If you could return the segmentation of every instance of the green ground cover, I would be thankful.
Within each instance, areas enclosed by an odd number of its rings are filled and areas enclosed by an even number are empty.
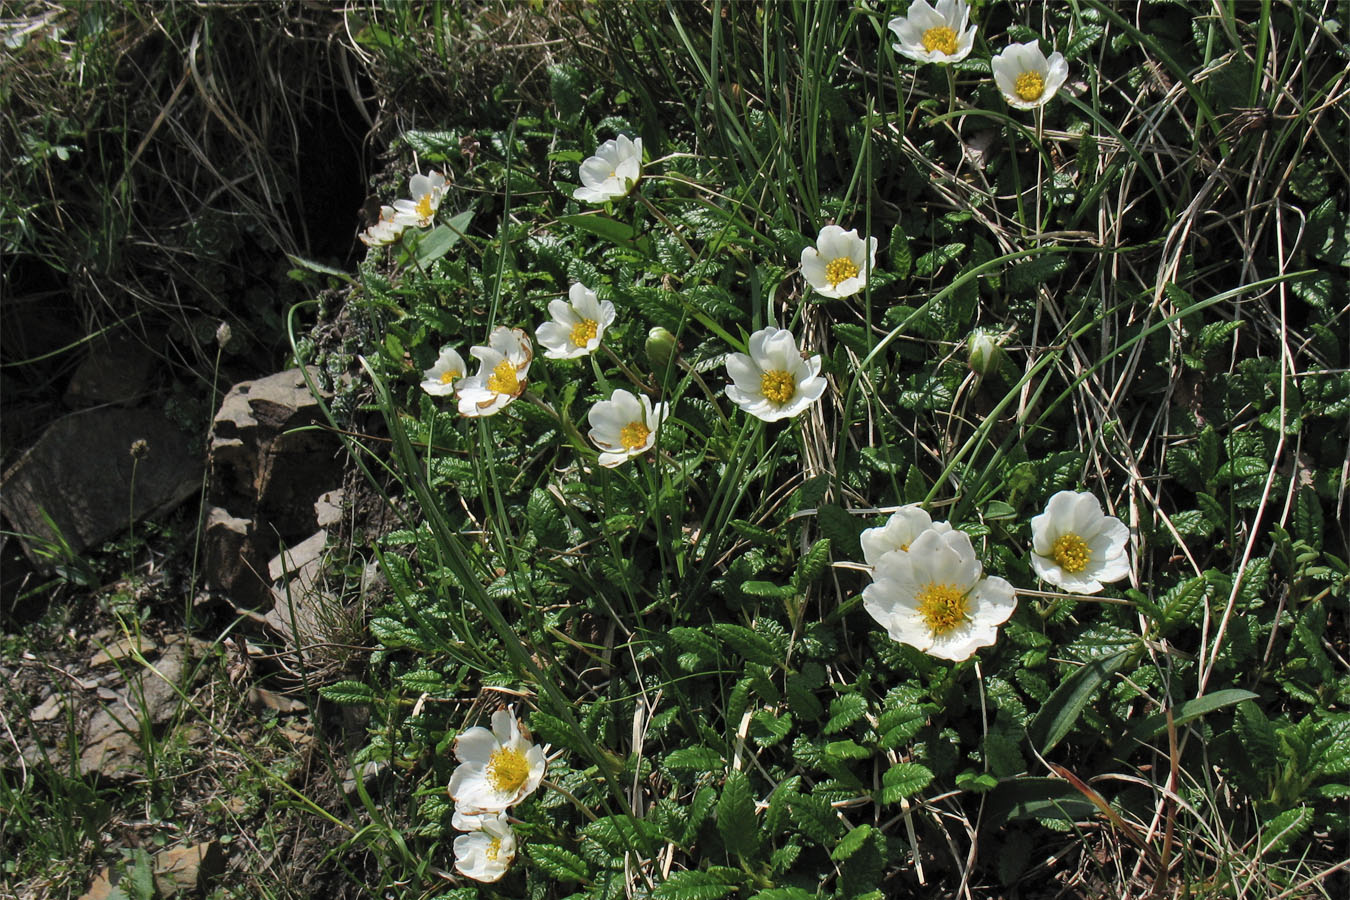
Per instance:
[[[908,3],[604,3],[559,7],[370,6],[346,11],[347,34],[391,108],[392,165],[372,182],[375,204],[399,207],[353,274],[299,262],[297,275],[340,289],[353,326],[340,346],[309,330],[316,303],[291,310],[295,357],[318,365],[335,429],[400,523],[358,549],[376,558],[389,587],[368,620],[369,653],[306,680],[309,699],[367,718],[348,760],[388,774],[379,792],[359,782],[346,806],[290,787],[296,807],[340,837],[324,858],[356,896],[799,899],[909,896],[1315,897],[1344,890],[1350,746],[1346,473],[1350,461],[1348,108],[1346,4],[976,3],[970,54],[950,63],[918,63],[893,47]],[[1095,541],[1096,517],[1036,519],[1064,491],[1092,495],[1127,538]],[[1030,42],[1052,57],[1032,80],[1010,71],[1022,110],[999,88],[1008,46]],[[897,538],[883,559],[877,530],[902,506],[954,530]],[[537,331],[581,285],[596,296],[561,319],[572,359],[544,355],[558,335]],[[851,255],[817,242],[832,224],[877,242]],[[772,327],[792,335],[789,356],[765,357],[755,336]],[[640,140],[640,171],[602,146],[620,137]],[[5,803],[40,819],[42,805],[9,786]],[[964,45],[956,29],[925,35],[937,49]],[[464,368],[442,380],[451,347]]]

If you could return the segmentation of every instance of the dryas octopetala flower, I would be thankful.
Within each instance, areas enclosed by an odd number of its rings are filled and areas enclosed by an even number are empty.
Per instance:
[[[1051,497],[1044,512],[1031,520],[1033,542],[1032,565],[1040,578],[1069,592],[1087,594],[1102,591],[1104,582],[1117,581],[1129,575],[1129,561],[1125,549],[1129,535],[1128,528],[1116,517],[1104,515],[1097,497],[1087,492],[1060,491]]]
[[[605,329],[615,320],[615,310],[611,301],[598,301],[595,292],[578,283],[571,286],[568,300],[556,299],[549,303],[549,311],[553,318],[536,328],[536,340],[546,348],[545,357],[560,359],[574,358],[586,355],[598,348]]]
[[[916,503],[898,508],[884,525],[864,530],[859,538],[866,564],[875,568],[882,557],[889,552],[907,552],[916,538],[925,531],[930,529],[943,533],[953,530],[947,522],[933,523],[928,512]]]
[[[583,202],[601,204],[627,195],[640,178],[642,161],[642,138],[629,139],[626,135],[620,135],[616,138],[606,141],[597,148],[596,154],[583,161],[579,169],[579,177],[582,183],[573,193],[573,198]]]
[[[440,173],[432,172],[427,175],[415,174],[410,179],[411,200],[403,199],[393,201],[398,222],[405,226],[415,226],[421,228],[430,226],[445,194],[447,180]]]
[[[873,583],[863,590],[864,607],[873,618],[885,628],[892,639],[913,646],[935,657],[956,661],[967,659],[979,648],[995,643],[998,627],[1010,617],[1016,606],[1015,589],[1004,579],[996,576],[982,577],[982,568],[969,538],[963,531],[928,529],[913,540],[907,552],[886,552],[876,564]]]
[[[589,412],[588,418],[591,428],[588,436],[600,448],[599,461],[602,466],[614,467],[633,457],[643,454],[654,446],[658,429],[670,410],[665,402],[653,404],[647,396],[638,397],[624,389],[616,389],[609,400],[596,403]]]
[[[768,326],[752,334],[748,343],[749,354],[729,353],[725,360],[728,373],[734,382],[726,387],[727,396],[747,412],[765,421],[772,421],[797,415],[822,396],[826,386],[825,379],[820,376],[821,358],[818,354],[804,360],[790,331]]]
[[[843,298],[861,291],[865,285],[868,272],[874,268],[877,245],[877,238],[861,239],[856,229],[845,231],[838,225],[828,225],[820,230],[816,246],[803,248],[801,255],[801,268],[804,278],[817,293],[829,298]]]
[[[380,206],[380,219],[358,235],[359,239],[369,247],[383,246],[397,241],[401,236],[406,226],[398,221],[397,214],[394,208],[390,206]]]
[[[533,353],[531,342],[522,330],[499,326],[490,334],[488,346],[471,346],[470,355],[481,362],[478,374],[461,379],[456,386],[459,414],[475,417],[492,415],[501,410],[524,391]]]
[[[447,346],[442,348],[434,365],[423,373],[424,377],[421,386],[425,392],[433,396],[446,396],[455,392],[455,382],[464,377],[467,371],[466,363],[453,347]]]
[[[1047,60],[1036,41],[1011,44],[991,59],[991,67],[995,82],[1010,105],[1019,109],[1034,109],[1047,103],[1065,82],[1068,72],[1067,62],[1061,53],[1054,51]]]
[[[517,843],[514,833],[505,816],[501,813],[472,816],[463,816],[456,812],[455,828],[467,829],[467,833],[456,838],[453,844],[456,870],[466,877],[482,882],[494,882],[500,879],[510,866],[515,856]]]
[[[524,733],[512,709],[496,711],[492,717],[492,730],[479,726],[467,730],[456,739],[454,751],[460,764],[452,774],[448,786],[448,793],[456,805],[456,811],[466,817],[502,812],[519,802],[537,788],[543,778],[547,762],[543,750],[529,741],[528,734]]]
[[[920,63],[953,63],[964,59],[971,51],[976,31],[974,24],[967,28],[970,9],[965,0],[937,0],[936,7],[930,6],[926,0],[914,0],[905,17],[896,17],[887,24],[900,42],[892,45],[897,52]]]

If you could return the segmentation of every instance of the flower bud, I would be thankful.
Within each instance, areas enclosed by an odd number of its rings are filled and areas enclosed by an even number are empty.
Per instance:
[[[664,327],[656,326],[650,329],[645,344],[645,350],[648,362],[654,372],[664,372],[669,365],[671,360],[679,351],[679,344],[674,334]]]
[[[968,362],[970,369],[982,378],[997,370],[1001,355],[1001,336],[983,329],[975,329],[967,339],[968,351]]]

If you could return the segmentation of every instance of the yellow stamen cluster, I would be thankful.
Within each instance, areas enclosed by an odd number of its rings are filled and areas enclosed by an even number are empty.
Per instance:
[[[847,257],[838,257],[828,263],[825,270],[826,278],[833,289],[840,283],[850,278],[856,277],[860,270],[853,260]]]
[[[594,339],[598,331],[598,322],[588,319],[583,319],[572,327],[569,337],[571,343],[577,347],[585,347],[590,340]]]
[[[941,637],[954,630],[967,618],[968,595],[953,585],[929,583],[917,596],[919,614],[935,637]]]
[[[500,851],[502,842],[501,838],[495,837],[491,839],[485,854],[488,860],[497,861]]]
[[[1044,92],[1045,86],[1044,78],[1040,73],[1033,71],[1024,71],[1017,76],[1014,85],[1015,92],[1019,97],[1028,102],[1034,101],[1040,98]]]
[[[1075,574],[1083,571],[1091,561],[1092,553],[1086,542],[1076,534],[1068,533],[1061,536],[1054,541],[1051,549],[1053,558],[1066,573]]]
[[[493,372],[487,380],[487,387],[490,391],[500,394],[516,395],[520,390],[520,383],[514,366],[508,359],[504,359],[494,367]]]
[[[432,197],[431,193],[425,193],[416,202],[415,209],[419,217],[423,219],[427,219],[431,218],[435,211],[432,205]]]
[[[945,26],[940,26],[926,30],[921,39],[924,49],[929,52],[940,52],[949,56],[954,55],[957,48],[957,36],[953,29]]]
[[[461,373],[459,371],[452,369],[448,369],[440,375],[439,380],[441,384],[449,384],[453,381],[461,377]]]
[[[487,779],[495,791],[507,794],[515,794],[529,777],[529,764],[523,752],[509,747],[502,747],[491,753],[486,770]]]
[[[621,445],[629,452],[644,447],[652,432],[643,421],[633,421],[621,428],[619,437]]]
[[[783,370],[772,370],[763,373],[761,380],[761,392],[765,398],[774,403],[780,405],[788,403],[794,396],[796,392],[796,386],[791,374]]]

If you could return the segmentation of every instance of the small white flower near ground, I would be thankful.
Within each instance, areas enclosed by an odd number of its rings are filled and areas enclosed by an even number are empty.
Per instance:
[[[359,239],[369,247],[383,246],[398,241],[406,227],[397,221],[397,214],[392,206],[380,206],[380,219],[358,235]]]
[[[445,194],[447,183],[443,175],[432,171],[429,175],[415,174],[410,179],[411,200],[405,199],[396,200],[393,205],[396,212],[396,219],[400,224],[422,228],[430,226]]]
[[[501,410],[524,391],[533,353],[531,342],[522,330],[499,326],[490,334],[488,346],[471,346],[470,355],[481,362],[478,374],[461,379],[456,386],[459,414],[473,417],[493,415]]]
[[[642,138],[631,139],[620,134],[617,138],[606,141],[597,148],[596,154],[583,161],[579,169],[579,177],[582,183],[573,193],[573,198],[586,203],[601,204],[627,195],[641,177],[642,153]]]
[[[954,661],[966,660],[980,647],[992,645],[997,639],[998,626],[1007,621],[1017,606],[1013,585],[998,576],[982,577],[982,568],[968,536],[962,532],[930,529],[919,535],[909,546],[909,551],[885,553],[875,566],[874,582],[863,590],[864,607],[893,640],[910,645],[933,656]]]
[[[977,26],[967,26],[971,7],[963,0],[937,0],[936,8],[923,0],[914,0],[905,17],[894,17],[887,25],[900,42],[892,45],[897,52],[920,63],[953,63],[965,59],[971,51]]]
[[[790,331],[768,326],[752,334],[748,343],[749,354],[737,353],[728,354],[725,361],[728,372],[733,382],[726,387],[727,396],[745,411],[765,421],[773,421],[798,415],[823,395],[827,382],[820,376],[821,358],[818,354],[804,360]]]
[[[453,844],[455,859],[455,869],[464,876],[485,883],[497,882],[505,873],[515,858],[517,843],[514,833],[504,814],[484,814],[471,820],[461,819],[465,824],[472,824],[477,827],[456,838]]]
[[[1060,491],[1051,497],[1044,512],[1031,520],[1033,542],[1032,565],[1040,578],[1068,592],[1087,594],[1101,592],[1104,582],[1120,581],[1129,574],[1130,566],[1126,548],[1130,530],[1117,517],[1105,515],[1097,498],[1088,492]]]
[[[549,310],[552,320],[541,324],[536,330],[536,339],[545,349],[545,357],[559,359],[576,358],[589,354],[598,348],[605,330],[615,319],[615,310],[611,301],[598,301],[595,292],[578,283],[571,286],[568,300],[556,299],[549,303]]]
[[[500,813],[518,803],[537,788],[545,773],[547,761],[543,750],[531,742],[522,729],[512,710],[500,710],[492,715],[492,730],[479,726],[468,729],[456,739],[454,751],[460,764],[452,774],[448,786],[448,793],[456,805],[456,811],[465,816],[475,816],[487,813]]]
[[[1042,106],[1054,96],[1067,79],[1068,69],[1067,61],[1059,51],[1053,51],[1047,60],[1036,41],[1011,44],[991,59],[991,67],[995,82],[1009,104],[1015,108],[1027,110]]]
[[[846,231],[837,225],[828,225],[821,229],[815,248],[808,246],[802,250],[800,263],[803,276],[811,287],[818,293],[828,298],[843,298],[861,291],[865,286],[868,273],[874,268],[877,245],[877,238],[861,239],[856,229]]]
[[[433,396],[447,396],[455,392],[455,383],[466,375],[467,367],[459,353],[453,347],[447,346],[442,348],[434,365],[423,373],[424,377],[421,386],[425,392]]]
[[[665,402],[653,404],[647,396],[636,396],[625,389],[616,389],[609,400],[596,403],[588,413],[590,428],[589,436],[600,450],[599,461],[602,466],[614,467],[651,449],[655,444],[658,428],[670,410]]]

